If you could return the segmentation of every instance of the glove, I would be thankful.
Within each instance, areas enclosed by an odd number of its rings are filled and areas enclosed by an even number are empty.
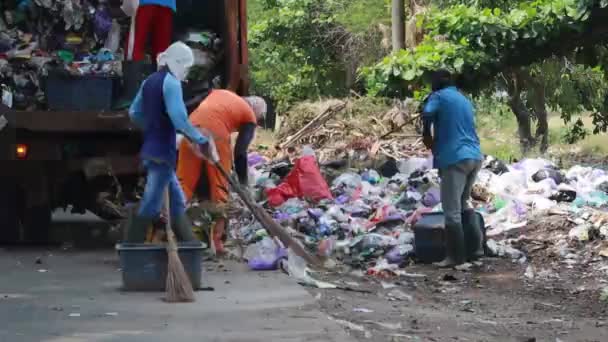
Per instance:
[[[213,141],[213,139],[209,139],[207,143],[201,144],[198,145],[198,150],[200,151],[201,157],[215,164],[219,163],[220,159],[217,150]]]
[[[210,135],[206,138],[208,139],[205,143],[199,144],[190,141],[192,149],[198,157],[206,160],[216,164],[220,162],[219,154],[218,153],[213,139]]]

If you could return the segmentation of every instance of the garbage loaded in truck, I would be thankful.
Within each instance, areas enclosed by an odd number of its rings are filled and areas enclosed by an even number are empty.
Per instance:
[[[0,80],[2,98],[0,111],[0,242],[26,241],[31,242],[49,242],[52,211],[60,207],[74,213],[91,212],[106,220],[124,219],[123,205],[136,201],[141,188],[141,169],[138,154],[141,135],[130,122],[126,106],[118,108],[127,88],[123,73],[129,66],[123,47],[128,48],[133,28],[132,19],[120,10],[120,1],[109,0],[67,1],[3,1],[0,10]],[[191,111],[212,87],[227,88],[245,96],[247,89],[246,0],[177,0],[177,10],[173,16],[172,40],[184,41],[193,48],[196,60],[184,87],[184,99]],[[151,53],[146,53],[145,71],[150,74],[155,68]]]

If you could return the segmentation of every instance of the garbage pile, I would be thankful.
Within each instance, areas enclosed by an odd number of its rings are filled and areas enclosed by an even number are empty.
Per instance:
[[[12,102],[7,95],[3,95],[4,105],[18,109],[34,109],[43,105],[44,95],[42,82],[45,77],[54,72],[73,75],[112,75],[121,71],[114,55],[120,42],[121,27],[110,15],[110,10],[105,1],[87,1],[21,0],[3,4],[3,16],[0,20],[0,80],[5,94],[11,93]]]
[[[258,190],[258,201],[265,203],[275,219],[302,242],[311,252],[356,269],[361,269],[370,275],[385,277],[402,273],[411,262],[416,262],[413,226],[424,213],[441,211],[438,171],[431,169],[431,158],[414,157],[398,160],[396,173],[388,174],[373,169],[357,170],[348,169],[328,184],[318,177],[321,173],[317,164],[309,161],[315,154],[308,146],[305,154],[292,165],[277,165],[256,154],[250,155],[250,169],[253,187]],[[577,166],[563,171],[549,161],[538,159],[528,159],[509,165],[487,156],[474,190],[473,205],[484,216],[488,240],[487,249],[492,256],[508,258],[518,262],[534,261],[548,265],[546,258],[557,264],[570,265],[576,262],[592,262],[601,266],[594,268],[608,273],[608,172],[602,170]],[[231,220],[232,235],[247,245],[245,256],[253,269],[276,269],[287,256],[285,249],[270,238],[262,226],[250,218],[242,218]],[[302,160],[307,160],[307,166],[302,168]]]
[[[83,79],[95,77],[118,79],[122,76],[123,51],[132,20],[119,9],[110,6],[121,4],[103,0],[19,0],[15,1],[3,1],[0,7],[0,82],[2,89],[2,104],[20,110],[46,109],[45,80],[49,77],[77,77]],[[214,78],[213,83],[221,84],[220,72],[212,73],[223,53],[222,42],[218,35],[211,31],[187,32],[187,37],[180,37],[192,47],[195,55],[195,66],[193,67],[192,80],[199,81],[208,89],[207,78]],[[148,55],[147,63],[153,63]]]

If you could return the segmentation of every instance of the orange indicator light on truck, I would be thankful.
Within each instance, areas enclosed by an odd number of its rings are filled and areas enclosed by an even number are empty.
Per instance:
[[[28,146],[24,144],[17,144],[16,149],[16,155],[18,159],[24,159],[27,157],[28,151]]]

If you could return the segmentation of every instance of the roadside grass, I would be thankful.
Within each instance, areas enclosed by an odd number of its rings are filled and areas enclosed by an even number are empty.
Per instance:
[[[483,152],[506,161],[523,158],[519,146],[519,141],[517,129],[517,123],[513,114],[495,115],[483,115],[477,116],[478,124],[478,131],[480,138]],[[584,139],[574,144],[569,144],[565,143],[563,137],[568,130],[559,115],[553,114],[549,119],[549,144],[548,157],[564,158],[589,157],[606,158],[608,155],[608,134],[605,133],[596,135],[590,134]],[[582,118],[586,128],[591,129],[592,125],[592,118],[585,114]],[[527,157],[538,157],[542,155],[538,151],[534,151]]]

